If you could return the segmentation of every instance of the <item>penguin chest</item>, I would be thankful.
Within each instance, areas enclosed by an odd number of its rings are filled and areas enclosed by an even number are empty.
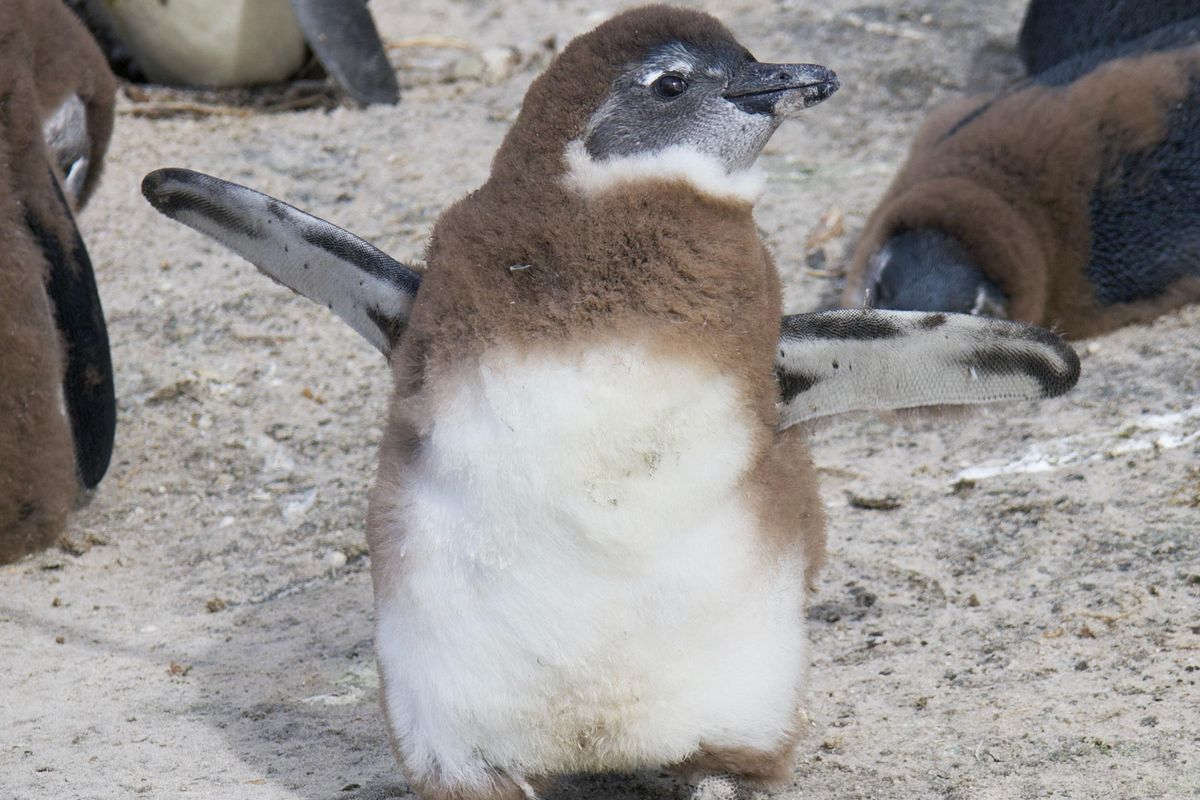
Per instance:
[[[427,387],[433,411],[417,464],[393,486],[381,487],[395,528],[373,532],[373,547],[387,550],[389,578],[376,584],[379,653],[389,715],[408,768],[418,774],[423,763],[440,774],[470,773],[479,760],[535,773],[590,769],[623,769],[682,760],[703,741],[728,737],[769,747],[794,722],[796,685],[803,670],[801,562],[770,552],[747,483],[765,432],[741,386],[711,367],[626,344],[549,355],[493,351],[449,380]]]

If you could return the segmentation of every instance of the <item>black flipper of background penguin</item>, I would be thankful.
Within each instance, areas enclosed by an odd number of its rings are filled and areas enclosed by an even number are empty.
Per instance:
[[[291,0],[294,12],[309,44],[326,70],[351,96],[363,103],[396,104],[399,96],[398,84],[373,20],[364,0]]]
[[[333,311],[386,356],[402,334],[421,280],[419,274],[351,233],[267,195],[227,181],[185,169],[159,169],[144,176],[141,191],[159,212],[217,240],[255,265],[272,279]]]
[[[53,174],[47,169],[46,179],[58,201],[58,212],[62,217],[55,223],[41,219],[32,207],[27,207],[26,221],[49,266],[46,288],[66,357],[63,392],[72,430],[77,472],[82,486],[91,489],[98,484],[107,470],[112,454],[116,423],[116,401],[108,335],[91,262],[66,200]],[[70,230],[69,236],[57,237],[54,230]]]
[[[891,410],[938,405],[963,405],[1060,396],[1078,380],[1080,365],[1075,352],[1054,334],[1027,325],[958,314],[849,309],[784,317],[776,366],[782,398],[780,430],[812,418],[859,410]],[[421,281],[419,275],[352,234],[261,193],[190,170],[164,169],[149,173],[143,181],[143,192],[158,211],[220,241],[293,290],[333,310],[387,356],[401,335]]]

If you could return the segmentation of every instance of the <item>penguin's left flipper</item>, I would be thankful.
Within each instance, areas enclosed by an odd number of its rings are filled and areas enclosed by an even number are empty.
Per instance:
[[[1063,394],[1077,383],[1081,366],[1075,351],[1055,334],[1033,326],[963,314],[847,309],[783,317],[776,365],[781,397],[780,429],[817,417],[855,411],[875,411],[1048,398]]]
[[[421,279],[418,273],[345,230],[272,197],[236,184],[191,170],[170,168],[147,173],[142,183],[143,194],[159,212],[217,240],[247,260],[277,282],[330,309],[387,357],[404,331]]]
[[[42,251],[48,266],[46,288],[65,353],[66,366],[63,378],[63,393],[72,431],[78,477],[84,487],[92,489],[100,482],[110,463],[116,427],[116,406],[112,366],[107,331],[91,261],[76,227],[67,201],[53,172],[47,168],[46,177],[56,201],[49,210],[38,211],[33,203],[26,206],[26,224]]]
[[[308,43],[328,73],[355,99],[366,104],[396,104],[399,96],[398,84],[373,20],[364,0],[290,0],[296,17]]]

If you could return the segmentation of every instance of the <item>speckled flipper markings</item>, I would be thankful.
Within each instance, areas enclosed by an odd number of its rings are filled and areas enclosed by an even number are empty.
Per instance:
[[[1068,391],[1079,379],[1080,363],[1074,350],[1051,332],[1022,324],[958,314],[849,309],[784,317],[776,366],[782,396],[781,429],[808,419],[851,411],[897,409],[937,405],[961,405],[1055,397]]]
[[[186,169],[162,169],[149,173],[142,181],[142,192],[159,212],[211,237],[248,260],[272,279],[332,310],[386,356],[405,329],[410,308],[421,281],[419,274],[349,232],[264,194],[224,180]]]

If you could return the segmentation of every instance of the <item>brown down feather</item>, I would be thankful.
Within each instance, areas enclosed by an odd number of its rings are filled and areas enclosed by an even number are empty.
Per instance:
[[[42,121],[72,92],[79,94],[87,109],[92,149],[84,199],[95,186],[111,132],[115,83],[101,54],[83,25],[57,0],[0,0],[0,564],[50,545],[64,530],[69,511],[79,493],[70,427],[60,398],[65,359],[45,288],[48,267],[40,245],[27,225],[26,214],[32,214],[61,242],[71,242],[75,234],[50,181],[48,170],[55,169],[42,138]]]
[[[1200,45],[1109,62],[1071,83],[1060,87],[1035,84],[987,101],[975,98],[954,102],[934,112],[915,138],[908,159],[869,219],[853,254],[842,301],[845,306],[862,305],[870,259],[893,234],[909,229],[936,228],[960,240],[981,270],[1009,296],[1009,318],[1061,331],[1068,339],[1092,336],[1132,322],[1147,320],[1200,297],[1200,280],[1184,277],[1155,299],[1107,306],[1099,304],[1086,274],[1091,238],[1088,208],[1093,190],[1117,158],[1153,147],[1165,135],[1169,111],[1189,94],[1189,75],[1200,61]],[[988,109],[946,137],[953,126],[990,101]]]

